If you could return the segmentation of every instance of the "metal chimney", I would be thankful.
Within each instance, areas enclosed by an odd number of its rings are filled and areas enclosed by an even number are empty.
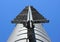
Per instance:
[[[34,6],[26,6],[21,13],[20,12],[18,16],[16,16],[16,17],[12,22],[12,23],[16,23],[16,26],[12,33],[7,42],[51,42],[47,34],[43,28],[42,23],[48,23],[50,21],[48,20],[41,15],[35,8],[32,7]]]

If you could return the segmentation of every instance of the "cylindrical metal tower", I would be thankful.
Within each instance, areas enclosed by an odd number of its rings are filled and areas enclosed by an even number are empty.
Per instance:
[[[45,18],[40,14],[35,10],[37,9],[35,9],[31,6],[27,6],[16,18],[11,22],[16,23],[16,26],[12,33],[7,42],[51,42],[47,34],[43,28],[42,23],[45,23],[49,21],[45,19],[47,18]],[[28,23],[28,21],[29,21],[29,22]],[[31,21],[32,21],[32,22],[31,23]]]

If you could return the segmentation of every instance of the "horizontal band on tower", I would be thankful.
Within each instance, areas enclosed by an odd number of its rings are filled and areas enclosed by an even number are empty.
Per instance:
[[[27,42],[28,38],[22,38],[15,41],[15,42],[23,40],[26,40]],[[39,39],[35,39],[42,42],[43,42],[43,41]]]
[[[35,33],[35,35],[37,35],[43,38],[49,42],[49,40],[43,36],[39,34]],[[23,33],[21,34],[16,35],[18,36],[23,35],[28,33]]]

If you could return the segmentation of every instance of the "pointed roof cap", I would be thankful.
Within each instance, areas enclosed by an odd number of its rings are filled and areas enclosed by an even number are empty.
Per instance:
[[[34,7],[33,9],[33,6],[26,6],[21,13],[18,13],[20,14],[16,16],[16,18],[11,22],[14,23],[22,23],[27,22],[27,20],[29,8],[30,7],[31,10],[30,11],[32,15],[33,21],[35,23],[45,23],[50,21],[48,20],[41,15]],[[31,17],[30,16],[30,18],[31,18]]]

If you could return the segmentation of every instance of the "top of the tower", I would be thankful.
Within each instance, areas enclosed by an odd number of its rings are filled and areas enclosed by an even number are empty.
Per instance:
[[[23,23],[28,21],[30,17],[31,20],[33,20],[33,23],[45,23],[50,21],[48,20],[41,15],[35,8],[32,7],[34,6],[26,6],[21,13],[17,16],[16,17],[12,22],[13,23]]]

